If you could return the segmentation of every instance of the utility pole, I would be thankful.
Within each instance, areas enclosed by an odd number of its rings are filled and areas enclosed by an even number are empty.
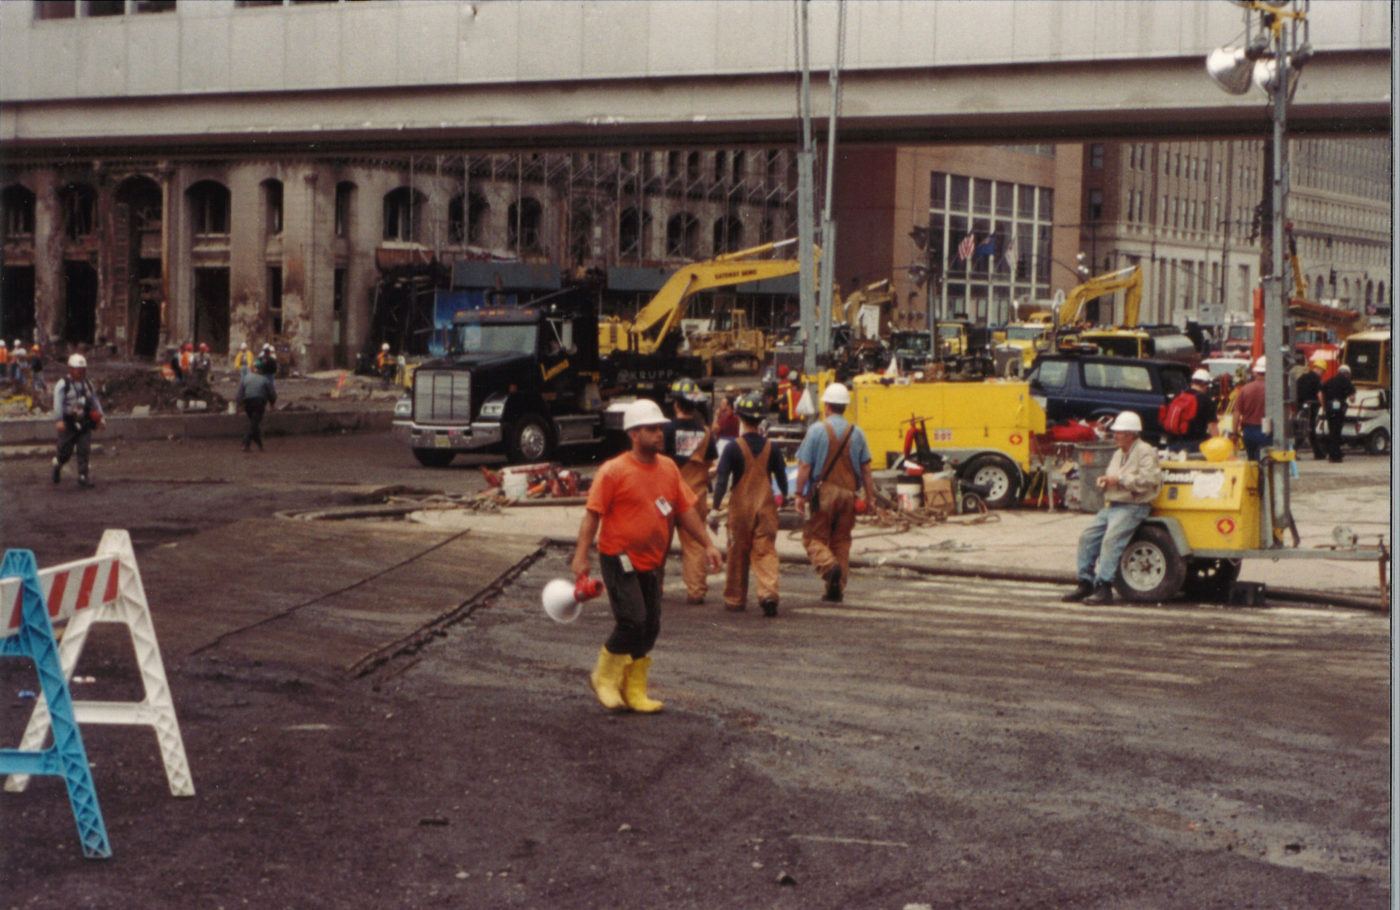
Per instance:
[[[842,64],[845,24],[845,0],[838,0],[837,48],[829,75],[829,102],[827,148],[827,163],[821,236],[823,251],[820,268],[818,325],[824,327],[819,333],[818,350],[826,354],[830,347],[830,331],[826,327],[831,326],[835,283],[834,268],[836,245],[836,226],[832,216],[837,120],[840,108],[840,69]]]
[[[803,371],[808,377],[816,372],[816,343],[817,330],[813,323],[816,309],[813,247],[814,243],[814,152],[813,148],[810,115],[810,66],[808,40],[808,1],[798,3],[800,46],[800,111],[802,144],[798,156],[798,184],[799,299],[801,331],[807,340],[804,348]]]

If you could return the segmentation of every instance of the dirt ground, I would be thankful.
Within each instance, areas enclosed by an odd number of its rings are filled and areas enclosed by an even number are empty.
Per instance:
[[[1376,908],[1389,906],[1389,619],[1346,611],[1064,607],[1047,585],[919,579],[893,572],[856,578],[843,606],[820,605],[814,577],[785,568],[780,618],[680,606],[678,571],[672,571],[652,690],[668,704],[661,716],[607,715],[590,698],[584,676],[609,625],[601,608],[564,627],[546,621],[537,606],[543,581],[568,573],[566,550],[528,551],[494,589],[476,590],[476,566],[408,562],[415,532],[407,528],[302,527],[273,513],[365,502],[389,484],[470,493],[484,482],[470,461],[436,472],[417,469],[385,435],[272,439],[266,456],[240,454],[235,439],[128,444],[95,463],[96,491],[49,484],[42,461],[0,463],[4,543],[34,548],[42,566],[88,554],[103,527],[131,527],[159,629],[171,629],[165,659],[198,794],[171,798],[149,730],[93,726],[83,730],[115,856],[84,861],[60,781],[37,778],[25,794],[0,793],[0,908],[368,907],[989,908]],[[237,620],[238,610],[376,601],[385,609],[419,609],[418,593],[433,584],[443,611],[465,606],[458,620],[361,676],[323,662],[313,625],[299,629],[302,658],[256,656],[281,626]],[[77,697],[135,697],[134,656],[118,631],[105,628],[86,650]],[[31,704],[32,670],[0,660],[0,747],[13,746]],[[218,538],[217,552],[187,550]]]

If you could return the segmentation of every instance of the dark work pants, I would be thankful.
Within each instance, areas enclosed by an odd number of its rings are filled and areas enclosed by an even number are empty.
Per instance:
[[[1315,457],[1319,459],[1325,457],[1325,440],[1317,433],[1317,427],[1319,412],[1319,405],[1315,402],[1305,403],[1300,406],[1300,413],[1306,422],[1305,429],[1305,436]]]
[[[1338,409],[1328,413],[1327,418],[1328,435],[1327,437],[1329,461],[1338,462],[1343,461],[1342,440],[1342,433],[1345,422],[1345,409]]]
[[[248,449],[251,442],[256,442],[260,450],[264,449],[260,426],[266,410],[267,401],[262,398],[250,398],[244,400],[243,404],[249,421],[249,426],[243,441],[243,449]]]
[[[64,429],[59,433],[57,460],[60,466],[64,464],[76,453],[77,466],[80,477],[88,477],[88,472],[91,436],[91,429],[80,429],[74,421],[65,420]]]
[[[646,656],[655,644],[660,628],[661,573],[659,569],[641,572],[624,573],[619,557],[600,553],[601,574],[608,594],[616,624],[604,647],[613,654],[628,654],[635,660]]]

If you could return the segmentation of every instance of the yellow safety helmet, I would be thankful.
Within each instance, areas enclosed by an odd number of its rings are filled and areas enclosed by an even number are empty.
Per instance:
[[[1233,443],[1226,437],[1213,437],[1200,444],[1199,449],[1208,462],[1221,462],[1229,459],[1233,456],[1235,448]]]

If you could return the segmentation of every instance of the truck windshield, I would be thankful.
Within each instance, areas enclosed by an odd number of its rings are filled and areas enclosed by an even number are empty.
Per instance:
[[[894,336],[893,345],[897,350],[909,352],[927,352],[929,348],[929,339],[927,334],[898,334]]]
[[[1377,341],[1354,341],[1349,339],[1346,343],[1343,354],[1343,362],[1351,368],[1353,382],[1376,383],[1381,382],[1381,366],[1387,354],[1388,343]]]
[[[1141,356],[1141,343],[1138,337],[1128,335],[1122,336],[1086,336],[1081,336],[1082,340],[1094,344],[1102,354],[1126,357],[1136,357]]]
[[[1228,327],[1227,332],[1227,340],[1234,341],[1251,341],[1253,337],[1253,326],[1250,324],[1233,324]]]
[[[1008,341],[1019,340],[1029,340],[1033,341],[1041,339],[1045,334],[1046,329],[1042,326],[1018,326],[1010,325],[1006,327],[1006,338]]]
[[[513,354],[529,354],[535,352],[537,337],[537,323],[522,324],[471,323],[454,326],[451,352],[455,354],[475,354],[490,353]]]

